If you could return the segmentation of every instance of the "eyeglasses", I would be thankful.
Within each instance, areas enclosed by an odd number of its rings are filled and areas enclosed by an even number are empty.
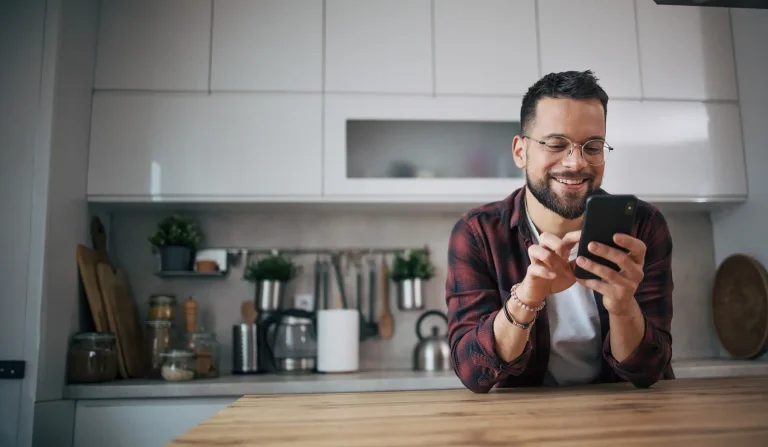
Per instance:
[[[561,153],[567,150],[566,158],[571,155],[575,147],[579,147],[583,159],[587,164],[595,166],[604,164],[607,156],[613,148],[601,139],[594,139],[581,144],[574,143],[567,138],[559,136],[553,136],[542,141],[522,134],[522,138],[527,138],[543,146],[548,152],[555,153]]]

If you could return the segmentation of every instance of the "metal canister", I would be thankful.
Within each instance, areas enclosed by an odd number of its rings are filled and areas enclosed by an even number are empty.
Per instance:
[[[257,333],[258,329],[256,324],[241,323],[233,326],[232,340],[233,352],[233,366],[232,370],[233,374],[249,374],[259,372],[258,363],[258,349],[257,345],[258,337]]]

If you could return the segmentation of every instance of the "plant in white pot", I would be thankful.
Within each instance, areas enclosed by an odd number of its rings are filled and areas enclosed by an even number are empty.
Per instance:
[[[430,262],[427,251],[423,250],[414,250],[405,256],[399,254],[395,256],[390,277],[397,285],[398,308],[402,311],[415,310],[420,310],[424,308],[424,283],[429,280],[434,276],[435,270],[434,265]]]
[[[192,271],[196,252],[202,240],[202,234],[194,220],[174,213],[159,222],[156,233],[148,238],[153,248],[153,253],[160,253],[161,271]]]
[[[256,261],[249,263],[245,270],[244,279],[256,284],[256,308],[260,311],[272,311],[280,308],[286,284],[295,278],[299,274],[300,268],[289,259],[277,253],[272,253]]]

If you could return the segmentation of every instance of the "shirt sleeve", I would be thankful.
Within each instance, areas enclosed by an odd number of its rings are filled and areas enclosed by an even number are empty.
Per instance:
[[[646,245],[646,252],[644,268],[644,278],[638,287],[635,297],[644,316],[645,324],[644,335],[636,349],[620,363],[612,355],[610,345],[610,330],[606,337],[603,347],[603,356],[618,376],[638,387],[649,387],[661,379],[670,365],[672,352],[671,345],[672,295],[674,287],[671,267],[672,241],[666,221],[661,213],[657,211],[650,218],[648,236],[643,238]]]
[[[496,315],[501,309],[501,300],[496,282],[493,278],[480,241],[470,222],[464,217],[455,224],[450,237],[448,252],[448,269],[446,283],[446,296],[449,322],[448,331],[453,367],[458,377],[467,388],[476,393],[487,393],[495,384],[510,375],[519,375],[524,370],[531,355],[531,341],[528,342],[520,356],[509,363],[504,361],[496,354],[493,325]]]

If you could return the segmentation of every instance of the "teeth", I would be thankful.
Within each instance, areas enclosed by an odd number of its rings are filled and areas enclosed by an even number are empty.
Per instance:
[[[567,179],[555,178],[555,180],[561,183],[569,185],[577,185],[582,183],[586,180],[584,179]]]

